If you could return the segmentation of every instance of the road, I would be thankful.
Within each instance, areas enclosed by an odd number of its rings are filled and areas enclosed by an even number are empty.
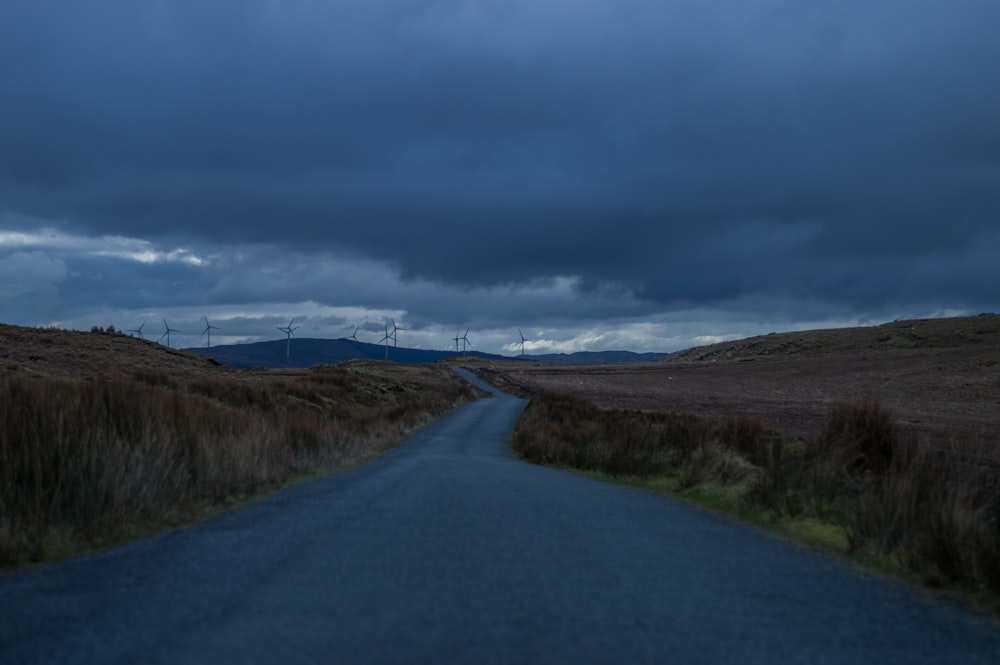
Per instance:
[[[539,663],[1000,663],[1000,630],[995,623],[908,588],[852,570],[835,561],[754,530],[655,495],[517,461],[508,453],[507,439],[525,403],[502,395],[467,405],[371,463],[298,486],[190,528],[171,531],[114,550],[0,578],[0,662],[5,663]]]

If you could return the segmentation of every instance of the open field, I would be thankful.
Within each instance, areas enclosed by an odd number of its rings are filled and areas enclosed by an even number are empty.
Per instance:
[[[1000,314],[974,317],[896,322],[876,327],[775,334],[688,350],[663,361],[630,365],[567,366],[521,362],[466,364],[521,395],[546,390],[576,394],[602,407],[691,413],[713,417],[743,415],[758,417],[764,426],[790,437],[818,433],[830,404],[874,395],[892,411],[903,430],[935,441],[957,439],[994,444],[1000,455]]]
[[[364,361],[302,370],[233,370],[205,358],[120,334],[71,332],[0,326],[0,565],[46,560],[185,521],[283,485],[295,477],[371,458],[473,396],[471,389],[447,368]]]

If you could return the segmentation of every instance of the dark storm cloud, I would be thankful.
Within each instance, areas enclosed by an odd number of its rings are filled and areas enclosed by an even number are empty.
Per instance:
[[[1000,57],[1000,5],[995,0],[794,2],[779,0],[712,2],[511,1],[271,2],[199,2],[6,3],[0,10],[0,203],[3,212],[54,219],[80,233],[191,237],[203,243],[274,245],[299,254],[342,250],[387,263],[404,279],[464,287],[527,284],[541,278],[578,277],[573,288],[581,297],[618,291],[660,307],[724,305],[762,294],[802,303],[819,299],[835,310],[978,308],[995,305],[1000,280],[990,266],[1000,235],[1000,89],[994,82]],[[215,294],[242,295],[220,274]]]

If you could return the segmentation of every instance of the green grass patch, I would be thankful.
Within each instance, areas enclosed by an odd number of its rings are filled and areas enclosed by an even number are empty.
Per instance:
[[[845,529],[840,525],[814,517],[794,517],[781,514],[755,505],[744,498],[745,487],[729,485],[704,484],[682,489],[678,478],[665,476],[643,477],[622,477],[594,471],[582,472],[578,474],[592,479],[635,487],[689,503],[717,514],[756,526],[762,527],[798,542],[838,555],[847,555],[849,551],[849,541]]]

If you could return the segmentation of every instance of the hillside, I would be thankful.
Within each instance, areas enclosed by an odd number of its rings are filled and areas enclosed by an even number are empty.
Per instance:
[[[131,376],[143,372],[161,372],[173,375],[195,375],[199,374],[232,375],[235,370],[221,365],[215,360],[119,333],[85,332],[38,328],[30,328],[0,324],[0,372],[16,372],[40,375],[79,378],[101,376]]]
[[[1000,344],[1000,314],[982,314],[978,316],[896,321],[876,326],[833,329],[824,329],[771,334],[693,348],[673,354],[666,361],[672,363],[699,361],[742,360],[765,357],[783,357],[795,355],[816,356],[847,352],[877,351],[899,349],[938,349],[996,345]]]

